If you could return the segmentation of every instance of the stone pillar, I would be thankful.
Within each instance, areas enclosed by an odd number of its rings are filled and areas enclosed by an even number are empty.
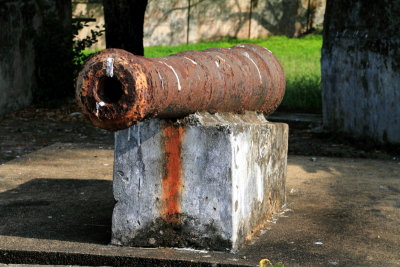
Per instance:
[[[2,1],[0,4],[0,94],[0,115],[17,110],[30,104],[32,100],[33,92],[36,85],[35,72],[35,61],[34,34],[40,25],[40,16],[38,13],[38,8],[34,1]]]
[[[116,245],[149,247],[157,246],[187,247],[217,250],[238,249],[255,235],[267,224],[267,219],[276,214],[285,202],[285,186],[288,140],[288,128],[286,124],[278,123],[269,123],[264,117],[253,112],[248,112],[241,115],[226,113],[217,113],[213,115],[206,113],[196,113],[176,122],[157,119],[141,122],[125,130],[117,132],[115,136],[114,196],[117,201],[114,210],[112,224],[112,243]]]
[[[73,94],[72,73],[72,48],[71,17],[71,1],[57,0],[45,0],[41,1],[29,0],[2,0],[0,4],[0,115],[14,111],[29,105],[34,98],[41,101],[48,100],[53,96],[66,96],[60,92],[69,91],[69,95]]]
[[[368,138],[383,143],[400,143],[400,24],[400,2],[392,0],[376,1],[348,0],[328,0],[324,25],[324,42],[322,52],[322,97],[324,126],[331,131],[342,132],[354,137]]]

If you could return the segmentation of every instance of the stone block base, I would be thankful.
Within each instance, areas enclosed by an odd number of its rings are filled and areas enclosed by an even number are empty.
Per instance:
[[[213,115],[206,113],[198,113],[191,115],[180,121],[172,121],[155,119],[139,123],[127,129],[116,133],[114,173],[114,196],[117,202],[114,209],[112,227],[112,243],[116,245],[149,247],[157,246],[187,247],[216,250],[238,249],[255,235],[266,224],[266,220],[279,210],[285,202],[285,184],[287,161],[288,125],[280,123],[269,123],[263,116],[253,112],[243,114],[219,113]]]

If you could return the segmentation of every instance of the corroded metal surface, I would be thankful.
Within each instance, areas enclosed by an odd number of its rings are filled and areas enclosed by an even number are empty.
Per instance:
[[[78,77],[76,97],[79,104],[84,112],[96,126],[110,130],[118,130],[126,128],[139,121],[154,117],[165,118],[181,117],[199,111],[207,111],[213,113],[218,111],[231,112],[241,112],[247,110],[262,112],[270,114],[277,108],[283,97],[285,89],[285,80],[282,67],[274,55],[268,50],[259,46],[246,44],[228,48],[214,48],[201,51],[188,51],[161,58],[148,58],[134,55],[119,49],[107,49],[92,56],[87,62]]]

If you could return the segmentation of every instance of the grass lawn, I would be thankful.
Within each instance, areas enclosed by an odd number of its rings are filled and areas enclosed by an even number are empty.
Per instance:
[[[172,46],[145,47],[145,56],[150,57],[161,57],[187,50],[201,50],[213,47],[230,47],[242,43],[250,43],[259,45],[267,48],[273,52],[279,59],[285,71],[287,84],[285,96],[279,110],[284,111],[304,112],[321,113],[321,83],[320,60],[322,41],[322,35],[315,35],[302,38],[289,38],[281,36],[270,37],[266,39],[246,40],[228,39],[219,41],[203,42],[195,44]]]

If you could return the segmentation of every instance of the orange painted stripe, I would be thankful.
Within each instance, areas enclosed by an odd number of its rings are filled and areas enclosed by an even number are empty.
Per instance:
[[[167,126],[163,130],[165,157],[165,175],[162,180],[162,216],[166,221],[175,222],[179,220],[179,216],[181,212],[180,200],[182,188],[182,176],[181,157],[182,141],[184,133],[184,129],[181,127]]]

